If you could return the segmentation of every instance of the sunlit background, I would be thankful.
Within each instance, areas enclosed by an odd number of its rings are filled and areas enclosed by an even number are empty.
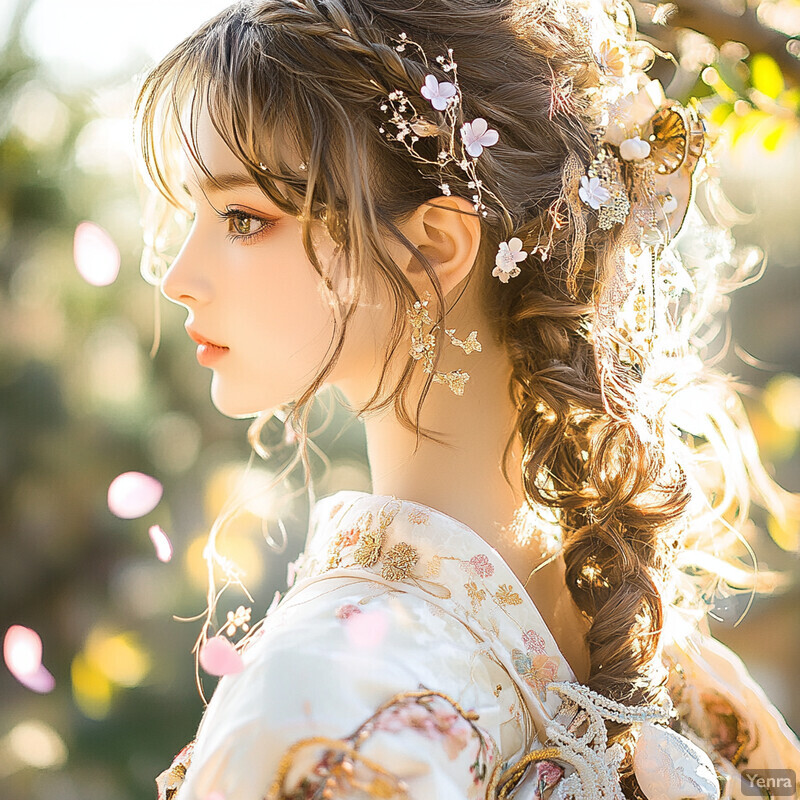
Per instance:
[[[131,107],[145,68],[223,5],[209,0],[138,0],[135,4],[92,0],[0,0],[0,416],[0,632],[4,637],[5,666],[0,671],[0,796],[6,800],[123,800],[155,797],[154,778],[193,735],[202,710],[194,680],[193,644],[200,623],[175,621],[205,610],[205,537],[248,462],[247,421],[222,418],[208,399],[210,371],[197,366],[181,310],[162,301],[162,341],[154,359],[154,290],[139,277],[140,201],[131,163]],[[677,39],[681,66],[667,92],[672,97],[704,96],[728,144],[721,167],[724,187],[735,204],[758,217],[733,231],[739,240],[761,245],[770,255],[765,276],[733,297],[725,369],[754,385],[746,400],[765,459],[785,487],[800,491],[800,223],[800,147],[797,82],[767,54],[751,54],[744,45],[684,30]],[[246,582],[256,602],[232,590],[219,611],[241,626],[250,607],[253,621],[261,618],[276,590],[286,589],[286,566],[302,549],[308,514],[298,469],[279,496],[257,496],[231,525],[222,545],[225,555],[247,566]],[[713,632],[736,650],[796,731],[800,729],[798,587],[777,596],[755,598],[742,622],[734,626],[749,598],[719,598]],[[333,405],[334,420],[313,438],[332,466],[315,461],[321,496],[342,488],[370,489],[361,425],[352,425],[334,441],[347,417]],[[759,518],[761,529],[752,539],[761,565],[798,574],[798,528]],[[761,3],[759,22],[791,35],[800,34],[800,2]],[[247,480],[254,491],[268,484],[277,466],[257,461]],[[264,534],[279,538],[278,517],[285,523],[289,544],[280,555],[267,548]],[[329,406],[321,405],[312,427],[322,427]],[[204,678],[210,695],[215,679]]]

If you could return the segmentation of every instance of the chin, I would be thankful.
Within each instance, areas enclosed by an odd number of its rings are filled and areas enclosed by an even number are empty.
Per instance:
[[[252,418],[263,412],[270,412],[279,407],[282,403],[271,398],[265,398],[261,400],[233,395],[225,391],[219,386],[215,376],[211,388],[211,399],[213,404],[221,414],[233,419],[239,419]]]

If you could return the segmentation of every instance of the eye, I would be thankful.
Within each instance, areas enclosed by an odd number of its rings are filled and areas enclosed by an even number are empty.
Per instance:
[[[228,217],[228,228],[229,232],[244,236],[249,236],[259,231],[265,221],[249,216],[241,216],[237,215]]]
[[[226,208],[224,212],[218,212],[219,216],[227,221],[228,239],[243,244],[253,243],[275,226],[275,221],[264,218],[245,210]]]

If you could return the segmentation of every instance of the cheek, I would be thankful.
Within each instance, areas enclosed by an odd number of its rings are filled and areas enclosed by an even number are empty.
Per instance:
[[[297,253],[278,259],[271,254],[270,260],[253,279],[242,284],[237,293],[239,300],[232,304],[232,313],[238,317],[232,323],[243,332],[245,340],[243,344],[251,368],[264,369],[274,378],[277,373],[296,380],[307,377],[310,381],[321,366],[333,332],[332,312],[320,289],[322,281],[302,253],[302,259]]]

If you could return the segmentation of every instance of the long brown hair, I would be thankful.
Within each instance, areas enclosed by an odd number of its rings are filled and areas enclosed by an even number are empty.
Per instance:
[[[670,402],[684,390],[694,391],[704,407],[703,419],[718,435],[681,431],[680,443],[667,445],[668,426],[661,419],[644,434],[632,400],[643,390],[640,371],[616,361],[611,388],[600,383],[591,332],[598,283],[620,244],[615,230],[598,230],[585,207],[568,209],[547,262],[531,261],[508,285],[488,276],[499,242],[518,235],[530,251],[551,225],[550,211],[561,194],[567,167],[585,172],[595,153],[593,95],[600,75],[567,0],[262,0],[232,5],[180,44],[146,78],[136,108],[144,166],[155,187],[173,207],[186,205],[171,170],[170,156],[183,143],[203,166],[193,138],[198,107],[205,103],[220,134],[272,203],[301,219],[305,250],[326,285],[340,334],[328,363],[284,414],[299,440],[303,463],[308,469],[306,427],[311,403],[337,360],[362,289],[378,278],[390,288],[396,304],[386,361],[408,339],[405,311],[418,297],[382,243],[387,235],[402,239],[397,226],[422,203],[440,195],[439,176],[419,169],[403,147],[382,136],[380,103],[396,88],[416,96],[428,70],[414,53],[395,49],[401,30],[431,54],[454,50],[467,118],[482,117],[501,133],[500,142],[480,157],[479,176],[503,202],[511,217],[493,213],[483,219],[481,248],[469,279],[480,281],[482,300],[513,365],[509,390],[518,413],[507,451],[518,436],[523,446],[524,484],[529,504],[556,508],[563,534],[567,586],[589,621],[590,687],[617,700],[637,704],[657,701],[666,681],[658,650],[667,603],[699,609],[702,595],[676,580],[676,558],[710,550],[720,560],[738,535],[736,521],[747,508],[749,482],[771,503],[782,499],[737,436],[751,436],[728,383],[701,367],[661,386]],[[742,465],[725,508],[694,493],[692,456],[706,446]],[[410,356],[398,383],[387,387],[385,367],[373,396],[358,414],[393,407],[402,425],[438,442],[434,431],[419,430],[418,414],[433,379],[428,376],[415,417],[406,399],[415,362]],[[311,224],[321,219],[343,254],[353,292],[346,299],[337,295],[314,251]],[[441,332],[448,312],[435,273],[423,255],[406,243],[425,267],[438,302]],[[708,299],[719,276],[709,261],[707,274],[694,277]],[[256,421],[249,431],[254,450],[269,456],[259,439],[269,415]],[[608,723],[611,740],[630,743],[630,725]],[[152,232],[145,262],[159,272],[157,232]],[[692,498],[706,516],[703,531],[689,524]],[[701,320],[712,307],[698,301],[684,312]],[[451,191],[469,198],[473,192],[453,175]],[[434,160],[440,144],[434,137],[419,144]],[[625,771],[625,793],[634,796],[633,775]]]

